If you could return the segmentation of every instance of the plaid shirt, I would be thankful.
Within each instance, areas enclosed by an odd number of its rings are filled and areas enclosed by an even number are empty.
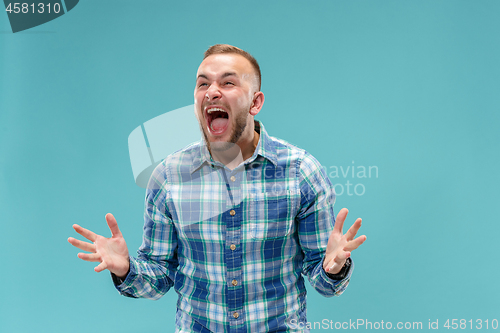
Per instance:
[[[324,296],[340,295],[347,286],[352,272],[353,264],[344,280],[332,280],[323,272],[322,263],[329,236],[334,224],[333,208],[335,197],[332,185],[318,161],[305,151],[268,135],[261,124],[256,121],[256,129],[260,134],[259,143],[252,157],[232,171],[219,162],[214,162],[203,140],[167,157],[153,172],[146,195],[145,219],[143,243],[138,251],[138,258],[130,257],[130,272],[124,281],[115,281],[116,288],[125,296],[158,299],[173,286],[178,295],[176,322],[176,332],[254,332],[301,331],[306,321],[306,291],[303,275],[307,277],[314,288]]]

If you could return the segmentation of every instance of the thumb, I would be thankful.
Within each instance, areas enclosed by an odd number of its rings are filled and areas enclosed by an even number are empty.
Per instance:
[[[106,220],[109,228],[111,232],[113,237],[123,237],[120,230],[119,230],[117,222],[114,216],[110,213],[106,214]]]
[[[329,273],[336,274],[341,270],[345,263],[348,257],[349,258],[351,254],[352,253],[344,251],[336,256],[333,260],[331,260],[327,267],[328,267],[326,271]]]

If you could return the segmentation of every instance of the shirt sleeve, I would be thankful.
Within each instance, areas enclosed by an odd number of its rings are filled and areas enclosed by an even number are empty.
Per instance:
[[[139,249],[137,258],[130,257],[130,271],[123,282],[113,276],[113,281],[120,294],[129,297],[138,298],[159,299],[173,286],[178,265],[177,256],[177,233],[166,204],[168,194],[165,164],[161,163],[154,171],[147,188],[145,202],[143,242]]]
[[[304,256],[302,272],[308,279],[313,288],[325,297],[338,296],[342,294],[349,283],[353,271],[354,263],[352,262],[344,279],[340,280],[333,280],[328,277],[322,266],[325,253],[329,237],[334,227],[335,219],[333,208],[335,201],[335,194],[334,189],[324,170],[317,160],[309,154],[306,154],[301,162],[299,170],[300,206],[297,218],[298,226],[299,240]]]

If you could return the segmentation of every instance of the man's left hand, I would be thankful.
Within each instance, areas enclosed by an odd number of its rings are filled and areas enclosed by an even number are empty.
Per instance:
[[[344,208],[338,213],[335,223],[334,228],[331,234],[328,242],[324,260],[323,263],[323,269],[328,273],[333,274],[337,274],[340,272],[346,261],[350,256],[352,251],[358,248],[366,239],[365,235],[360,236],[355,239],[354,238],[361,226],[361,218],[358,218],[345,234],[343,234],[343,225],[348,213],[348,209]]]

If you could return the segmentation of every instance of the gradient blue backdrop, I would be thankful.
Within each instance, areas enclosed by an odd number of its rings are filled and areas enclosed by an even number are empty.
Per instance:
[[[349,175],[331,179],[335,183],[364,184],[364,195],[339,195],[335,208],[349,207],[349,225],[360,216],[368,241],[353,254],[356,266],[350,286],[340,298],[326,299],[310,289],[308,301],[309,321],[363,319],[375,322],[421,321],[426,328],[429,319],[442,325],[446,319],[500,319],[498,190],[500,163],[499,145],[500,107],[500,2],[496,1],[221,1],[107,1],[86,0],[58,19],[21,33],[12,34],[6,13],[0,13],[0,287],[0,332],[173,332],[177,294],[172,290],[160,301],[134,300],[117,295],[108,273],[94,273],[94,264],[81,261],[66,238],[76,235],[70,225],[77,223],[108,236],[104,215],[113,212],[133,254],[141,243],[144,190],[134,184],[126,138],[135,127],[156,116],[192,103],[195,74],[205,48],[216,43],[230,43],[250,51],[261,64],[266,102],[258,117],[271,135],[285,139],[313,153],[325,167],[378,166],[378,177],[360,178]]]

